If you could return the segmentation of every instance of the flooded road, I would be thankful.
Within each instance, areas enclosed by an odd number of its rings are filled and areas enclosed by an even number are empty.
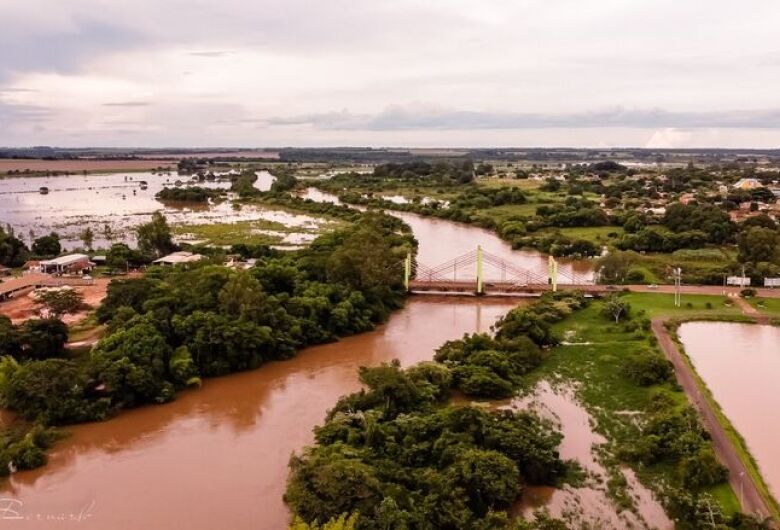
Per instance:
[[[25,516],[87,513],[80,523],[29,520],[14,521],[13,528],[36,529],[70,527],[101,530],[159,529],[180,527],[191,530],[232,529],[285,529],[290,516],[282,501],[290,454],[312,441],[312,426],[321,423],[328,408],[342,395],[358,388],[356,368],[398,358],[406,366],[431,358],[435,349],[444,341],[456,338],[467,332],[486,331],[496,319],[517,304],[518,300],[456,299],[413,297],[379,329],[335,343],[308,348],[292,360],[268,364],[257,370],[206,381],[202,389],[182,393],[173,403],[128,411],[109,421],[73,427],[71,437],[56,444],[48,465],[33,471],[18,473],[0,486],[0,496],[22,501],[21,512]]]
[[[774,390],[780,368],[780,327],[720,322],[689,322],[681,325],[678,334],[697,372],[710,390],[726,416],[745,440],[749,450],[758,463],[762,475],[776,498],[780,495],[780,455],[777,450],[777,442],[780,438],[780,425],[777,421],[777,412],[780,407],[780,394]]]
[[[105,225],[109,226],[113,235],[111,242],[135,243],[132,228],[149,220],[152,213],[161,209],[172,224],[198,224],[247,220],[268,219],[273,210],[247,206],[236,211],[228,201],[199,205],[163,204],[154,196],[165,187],[196,186],[214,189],[229,189],[230,183],[227,174],[217,175],[217,180],[197,182],[189,176],[166,173],[141,172],[94,175],[76,175],[40,178],[14,178],[0,179],[0,222],[13,227],[19,237],[27,241],[54,231],[60,234],[64,248],[72,249],[83,245],[78,234],[88,225],[95,232],[95,247],[110,246],[105,234]],[[259,190],[267,191],[275,179],[269,172],[260,171],[255,185]],[[48,195],[38,192],[43,187],[50,189]],[[311,221],[312,217],[308,217],[300,223]]]

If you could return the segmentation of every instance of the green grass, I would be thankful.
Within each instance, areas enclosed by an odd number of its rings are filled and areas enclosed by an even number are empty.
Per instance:
[[[602,226],[598,227],[583,227],[561,228],[560,232],[565,235],[573,238],[584,239],[596,242],[605,242],[611,239],[619,238],[624,232],[621,227],[607,226]],[[615,234],[616,237],[610,236],[610,234]]]
[[[683,317],[687,319],[703,317],[707,318],[723,316],[743,316],[740,308],[725,296],[711,295],[691,295],[683,294],[681,299],[682,307],[674,307],[674,294],[650,293],[626,293],[621,298],[631,305],[632,314],[636,315],[640,311],[644,311],[648,318],[659,316]]]
[[[613,456],[616,449],[622,445],[631,443],[641,435],[636,419],[649,409],[653,392],[663,391],[681,407],[688,403],[686,396],[676,384],[670,383],[648,387],[638,386],[623,374],[623,361],[626,355],[639,350],[657,348],[652,331],[640,329],[632,332],[622,324],[617,324],[600,314],[601,302],[594,302],[588,307],[575,313],[553,326],[554,333],[569,343],[553,348],[541,367],[531,373],[526,384],[530,389],[543,379],[556,383],[574,383],[577,395],[592,417],[596,430],[609,440],[604,448],[602,463],[612,470],[621,464]],[[672,295],[649,293],[630,293],[622,296],[631,306],[634,321],[642,310],[646,318],[671,314],[680,318],[737,318],[741,316],[738,308],[723,306],[724,296],[683,296],[683,307],[675,309]],[[667,463],[634,469],[644,484],[659,492],[674,477],[675,469]],[[726,514],[736,513],[739,509],[738,499],[728,484],[724,483],[708,490],[719,503]],[[713,309],[706,308],[709,301]]]
[[[780,318],[780,298],[767,298],[756,297],[747,299],[748,303],[754,307],[762,313],[776,318]]]
[[[229,245],[242,243],[247,244],[262,244],[269,245],[281,243],[283,236],[256,232],[260,230],[268,230],[283,233],[287,233],[291,230],[281,223],[264,220],[257,221],[241,221],[233,223],[223,223],[196,225],[178,225],[174,227],[174,233],[178,235],[189,235],[198,240],[204,240],[213,245]]]
[[[543,205],[538,203],[525,203],[527,204],[513,205],[506,205],[482,209],[477,212],[477,216],[495,219],[498,224],[512,217],[529,217],[534,216],[538,207]]]

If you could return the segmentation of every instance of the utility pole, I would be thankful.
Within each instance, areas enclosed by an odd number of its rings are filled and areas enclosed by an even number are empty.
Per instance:
[[[675,295],[674,304],[677,308],[681,306],[681,268],[678,267],[674,269],[675,291]]]
[[[482,251],[481,246],[477,246],[477,294],[483,294],[483,255]]]

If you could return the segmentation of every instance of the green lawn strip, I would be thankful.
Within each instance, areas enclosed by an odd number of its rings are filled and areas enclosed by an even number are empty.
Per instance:
[[[700,393],[708,402],[713,409],[719,422],[724,429],[731,442],[735,448],[739,457],[751,478],[756,485],[762,497],[771,511],[774,521],[780,523],[780,505],[774,497],[760,472],[757,462],[750,452],[744,439],[725,414],[706,383],[697,372],[681,341],[677,332],[679,325],[687,321],[702,320],[694,317],[693,319],[676,319],[667,326],[673,339],[677,344],[684,360],[694,375]]]
[[[611,456],[620,444],[629,444],[641,435],[635,416],[648,409],[654,392],[663,391],[682,407],[688,402],[684,393],[676,385],[668,384],[642,387],[629,380],[622,372],[622,361],[626,355],[641,349],[656,348],[654,335],[646,330],[626,331],[621,324],[610,323],[600,312],[600,303],[595,303],[553,326],[555,333],[571,344],[563,344],[553,349],[541,367],[529,374],[526,384],[530,389],[543,379],[556,383],[574,382],[577,395],[592,417],[595,430],[607,438],[608,442],[602,451],[602,462],[613,475],[621,463]],[[692,307],[674,308],[672,296],[653,294],[628,294],[623,296],[631,304],[634,317],[643,309],[648,318],[669,311],[679,315],[697,316],[703,318],[744,318],[737,309],[722,307],[723,296],[691,296]],[[635,470],[643,483],[661,495],[675,469],[662,463],[649,466],[637,466]],[[739,500],[728,484],[724,483],[706,490],[719,502],[727,515],[739,511]],[[625,496],[625,492],[614,491],[615,501]],[[706,302],[712,303],[713,310],[706,309]]]
[[[526,204],[505,205],[481,209],[475,214],[481,217],[494,219],[499,224],[513,217],[530,217],[535,215],[538,207],[543,205],[538,203],[524,203]]]
[[[752,297],[747,299],[748,303],[754,307],[762,313],[774,318],[780,319],[780,298],[770,298]]]
[[[668,316],[672,317],[685,316],[691,319],[714,317],[718,319],[723,316],[728,317],[743,317],[742,310],[727,297],[718,295],[699,295],[683,294],[681,298],[681,307],[675,307],[674,302],[674,295],[663,293],[626,293],[620,298],[630,304],[632,314],[635,315],[642,310],[649,319],[658,316]],[[744,321],[749,321],[749,317],[745,317]]]
[[[559,229],[562,234],[572,238],[584,239],[596,242],[605,242],[609,240],[619,238],[624,232],[623,227],[609,226],[599,226],[595,227],[579,227],[563,228]]]

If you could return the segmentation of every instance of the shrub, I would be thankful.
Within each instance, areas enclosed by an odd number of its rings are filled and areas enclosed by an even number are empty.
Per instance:
[[[666,382],[672,379],[674,372],[673,365],[659,353],[646,351],[642,351],[629,355],[626,359],[623,366],[623,371],[627,377],[636,383],[642,386],[649,386]]]

